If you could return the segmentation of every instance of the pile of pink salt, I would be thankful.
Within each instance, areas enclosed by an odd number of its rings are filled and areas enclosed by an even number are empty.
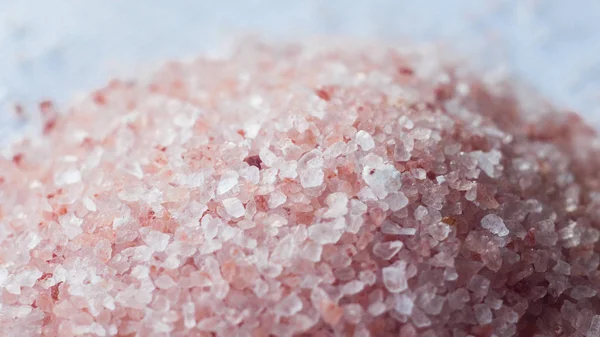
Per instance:
[[[600,139],[574,115],[560,112],[485,74],[482,80],[445,65],[432,50],[373,46],[322,45],[268,46],[248,43],[225,58],[168,64],[151,79],[132,83],[116,81],[60,115],[47,103],[43,134],[13,145],[0,161],[0,336],[370,336],[477,337],[539,336],[600,336],[600,174]]]

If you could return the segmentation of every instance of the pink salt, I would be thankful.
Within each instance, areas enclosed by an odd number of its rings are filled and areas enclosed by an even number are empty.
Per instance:
[[[397,47],[368,43],[344,43],[329,40],[301,45],[272,46],[247,42],[223,59],[200,58],[190,62],[171,62],[147,80],[115,81],[59,114],[49,102],[42,103],[44,133],[12,145],[0,157],[0,336],[295,336],[600,336],[599,280],[600,140],[574,113],[560,112],[515,83],[485,73],[477,75],[447,60],[432,48]]]

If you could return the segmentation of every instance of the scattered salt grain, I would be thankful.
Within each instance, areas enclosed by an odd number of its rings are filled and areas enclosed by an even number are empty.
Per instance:
[[[223,205],[224,206],[227,213],[231,216],[237,218],[242,216],[245,214],[245,210],[244,206],[238,198],[227,198],[222,201]]]
[[[501,237],[506,236],[510,233],[506,226],[502,218],[494,214],[487,214],[481,221],[481,226],[485,229],[489,230],[492,233],[497,235]]]
[[[370,134],[363,130],[361,130],[356,133],[356,141],[363,151],[368,151],[372,149],[375,145],[373,139]]]

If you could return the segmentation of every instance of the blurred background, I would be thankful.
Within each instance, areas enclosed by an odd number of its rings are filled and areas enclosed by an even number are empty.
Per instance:
[[[151,68],[166,59],[184,58],[208,51],[234,35],[253,33],[277,40],[294,39],[322,34],[369,37],[391,40],[407,37],[418,41],[435,42],[443,41],[454,46],[457,51],[492,65],[500,65],[534,87],[557,105],[577,111],[599,129],[600,122],[600,1],[594,0],[411,0],[216,0],[1,0],[0,5],[0,141],[7,139],[23,126],[13,112],[14,103],[33,104],[41,99],[50,98],[64,104],[77,93],[101,86],[111,77],[131,75],[141,69]]]

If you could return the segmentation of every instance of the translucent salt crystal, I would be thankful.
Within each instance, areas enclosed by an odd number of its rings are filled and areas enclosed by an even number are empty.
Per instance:
[[[83,219],[79,218],[73,213],[69,213],[59,218],[59,223],[63,229],[65,234],[69,239],[73,239],[83,232],[81,227],[83,223]]]
[[[165,250],[168,244],[170,239],[170,235],[154,230],[152,230],[146,234],[143,239],[146,244],[152,249],[157,252],[161,252]]]
[[[594,297],[597,293],[597,291],[590,287],[585,285],[577,285],[571,289],[570,294],[571,297],[576,300],[581,300],[586,298],[590,298]]]
[[[345,193],[341,192],[336,192],[328,195],[325,201],[329,207],[323,216],[325,218],[335,218],[346,215],[348,212],[348,197]]]
[[[319,186],[323,183],[324,179],[324,174],[321,168],[315,169],[306,169],[299,172],[301,185],[305,188],[310,188]]]
[[[92,200],[88,197],[83,197],[82,200],[83,205],[90,211],[94,213],[97,209],[96,205],[93,200]]]
[[[448,281],[453,281],[457,279],[458,277],[458,273],[457,273],[455,268],[454,268],[448,267],[450,268],[445,268],[443,274],[444,279]]]
[[[313,241],[308,240],[304,245],[300,251],[300,256],[305,259],[315,262],[319,262],[321,259],[322,249],[323,251],[322,245],[314,241]]]
[[[367,311],[371,316],[376,317],[386,312],[387,308],[384,302],[375,302],[373,303],[372,303],[368,306]]]
[[[385,220],[382,225],[381,227],[384,234],[395,235],[402,235],[411,236],[416,234],[416,228],[404,228],[393,222],[388,220]]]
[[[279,174],[280,178],[289,178],[293,179],[297,177],[298,176],[297,167],[297,162],[295,161],[291,161],[289,162],[285,162],[280,165],[279,170]]]
[[[220,180],[217,186],[217,192],[216,190],[217,195],[221,195],[229,191],[238,184],[239,174],[235,171],[228,171],[222,175]]]
[[[492,150],[489,152],[475,151],[471,153],[471,154],[477,161],[479,167],[490,177],[494,178],[495,168],[500,162],[502,155],[500,151],[496,150]]]
[[[434,239],[438,241],[442,241],[446,239],[451,231],[450,226],[445,223],[441,222],[438,222],[438,223],[430,225],[428,228],[428,232]]]
[[[427,215],[428,215],[428,209],[425,207],[421,205],[420,205],[415,209],[414,214],[415,219],[420,221],[421,220]]]
[[[408,205],[409,201],[405,194],[401,192],[397,192],[399,193],[394,193],[389,195],[385,200],[388,205],[393,212],[399,211]]]
[[[425,180],[427,177],[427,173],[424,169],[418,168],[411,170],[411,173],[415,179],[421,180]]]
[[[410,316],[412,312],[414,304],[413,300],[408,296],[404,294],[398,294],[400,295],[396,295],[394,309],[399,313],[403,315]]]
[[[366,184],[371,188],[373,192],[379,199],[383,199],[391,192],[396,192],[401,185],[400,174],[394,166],[389,164],[381,164],[374,166],[365,165],[362,172],[362,176]]]
[[[227,198],[222,201],[224,207],[227,213],[231,216],[235,218],[243,216],[245,214],[245,210],[244,206],[238,198]]]
[[[277,303],[274,307],[274,311],[277,315],[285,317],[289,317],[294,315],[302,310],[303,304],[299,297],[294,292]]]
[[[447,297],[449,306],[453,309],[455,310],[459,310],[463,308],[465,304],[466,303],[470,300],[470,296],[468,290],[464,288],[459,288],[453,292]]]
[[[243,168],[240,172],[240,176],[246,180],[254,184],[258,184],[260,180],[260,171],[257,167],[253,166],[249,166],[245,168]]]
[[[404,245],[402,241],[391,241],[389,242],[377,242],[373,247],[373,253],[377,256],[385,260],[389,260],[390,259],[397,254]]]
[[[314,241],[320,244],[329,244],[338,242],[344,232],[344,230],[346,227],[345,220],[341,217],[330,222],[326,222],[318,223],[308,227],[308,236]]]
[[[372,149],[375,145],[373,139],[370,134],[363,130],[361,130],[356,133],[356,141],[363,151],[368,151]]]
[[[467,289],[480,296],[484,296],[487,295],[491,281],[484,277],[485,276],[477,275],[473,275],[469,280],[467,284]]]
[[[276,191],[272,193],[271,193],[269,197],[269,201],[268,202],[269,208],[273,209],[278,207],[282,205],[286,202],[287,198],[285,194],[280,191]]]
[[[273,167],[278,159],[278,157],[272,152],[267,148],[262,148],[259,153],[259,156],[263,164],[264,164],[268,167]]]
[[[264,280],[260,279],[259,279],[255,281],[252,289],[254,293],[258,298],[262,298],[266,295],[269,290],[269,286],[268,285]]]
[[[349,322],[353,324],[357,324],[361,321],[364,311],[361,305],[356,303],[352,303],[344,306],[343,305],[344,315],[345,319]]]
[[[291,234],[285,236],[275,247],[271,255],[271,260],[275,263],[285,263],[289,262],[293,255],[295,254],[296,246],[293,236]]]
[[[570,275],[571,271],[571,265],[570,265],[566,262],[561,260],[560,259],[554,267],[553,266],[553,271],[560,274],[566,275]]]
[[[483,325],[488,324],[492,322],[493,316],[491,309],[485,304],[477,304],[473,307],[473,311],[475,316],[476,321],[481,325]]]
[[[79,170],[73,169],[69,169],[71,170],[66,170],[66,171],[55,174],[54,178],[54,182],[56,186],[62,186],[75,184],[81,182],[82,178],[81,173]]]
[[[352,295],[356,294],[360,292],[364,289],[364,283],[358,280],[354,280],[349,282],[342,286],[342,292],[346,295]]]
[[[506,236],[510,233],[509,232],[502,218],[494,214],[487,214],[481,221],[481,226],[485,229],[489,230],[492,233],[497,235],[501,237]]]
[[[414,325],[418,328],[424,328],[430,326],[432,322],[431,321],[427,315],[417,308],[413,308],[413,310],[411,314],[411,319]]]
[[[592,318],[590,325],[588,331],[587,329],[586,337],[600,337],[600,315],[594,315]]]
[[[177,283],[169,276],[165,274],[163,274],[156,278],[154,282],[156,286],[160,289],[168,289],[173,287],[177,285]]]
[[[383,283],[387,290],[392,293],[399,293],[408,288],[406,271],[407,263],[404,261],[398,261],[392,265],[383,268],[382,271]]]

